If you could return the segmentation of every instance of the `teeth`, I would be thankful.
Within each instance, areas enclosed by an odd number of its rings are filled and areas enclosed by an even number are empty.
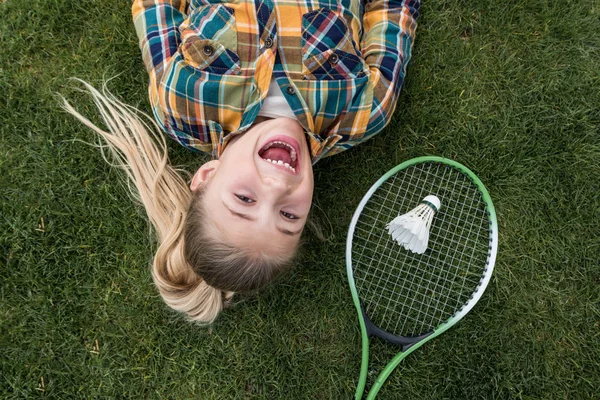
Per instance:
[[[292,146],[287,143],[280,141],[275,141],[269,143],[262,148],[263,152],[277,144],[285,147],[289,150],[290,156],[292,161],[296,161],[297,158],[297,154],[295,150]]]
[[[285,167],[295,173],[296,171],[294,167],[293,167],[289,165],[291,164],[287,163],[282,162],[284,161],[278,160],[265,159],[265,161],[269,162],[276,165],[280,165]]]
[[[287,143],[280,141],[275,141],[267,144],[267,145],[263,147],[263,151],[268,149],[274,145],[276,144],[285,146],[286,147],[292,152],[295,153],[295,151],[293,147]]]

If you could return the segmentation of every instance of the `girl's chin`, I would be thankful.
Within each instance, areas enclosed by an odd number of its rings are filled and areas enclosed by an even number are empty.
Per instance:
[[[253,124],[254,125],[256,125],[266,121],[272,120],[273,118],[262,116],[257,116],[254,121]]]

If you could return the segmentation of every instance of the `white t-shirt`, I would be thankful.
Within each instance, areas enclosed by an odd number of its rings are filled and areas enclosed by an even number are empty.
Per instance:
[[[259,112],[258,116],[261,116],[271,118],[285,117],[298,120],[297,119],[277,83],[275,79],[272,78],[267,95]]]

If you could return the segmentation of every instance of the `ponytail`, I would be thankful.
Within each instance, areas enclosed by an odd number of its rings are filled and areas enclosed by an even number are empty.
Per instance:
[[[154,282],[167,305],[173,309],[185,313],[192,320],[204,323],[210,323],[218,316],[224,305],[234,294],[230,291],[223,291],[208,284],[186,261],[184,249],[184,229],[193,194],[184,180],[168,162],[166,141],[154,119],[132,107],[121,102],[108,92],[104,85],[101,93],[86,82],[79,80],[91,95],[107,128],[107,132],[100,128],[79,113],[63,98],[63,106],[66,111],[73,115],[102,138],[105,144],[100,148],[109,150],[116,165],[126,172],[131,193],[143,206],[158,236],[158,248],[152,264],[152,274]],[[104,158],[108,160],[103,151]]]

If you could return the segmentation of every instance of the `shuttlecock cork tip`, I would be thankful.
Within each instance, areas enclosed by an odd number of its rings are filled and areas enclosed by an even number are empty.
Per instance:
[[[441,204],[441,203],[438,197],[434,195],[429,195],[424,198],[422,202],[427,204],[431,206],[434,210],[436,213],[440,210]]]

